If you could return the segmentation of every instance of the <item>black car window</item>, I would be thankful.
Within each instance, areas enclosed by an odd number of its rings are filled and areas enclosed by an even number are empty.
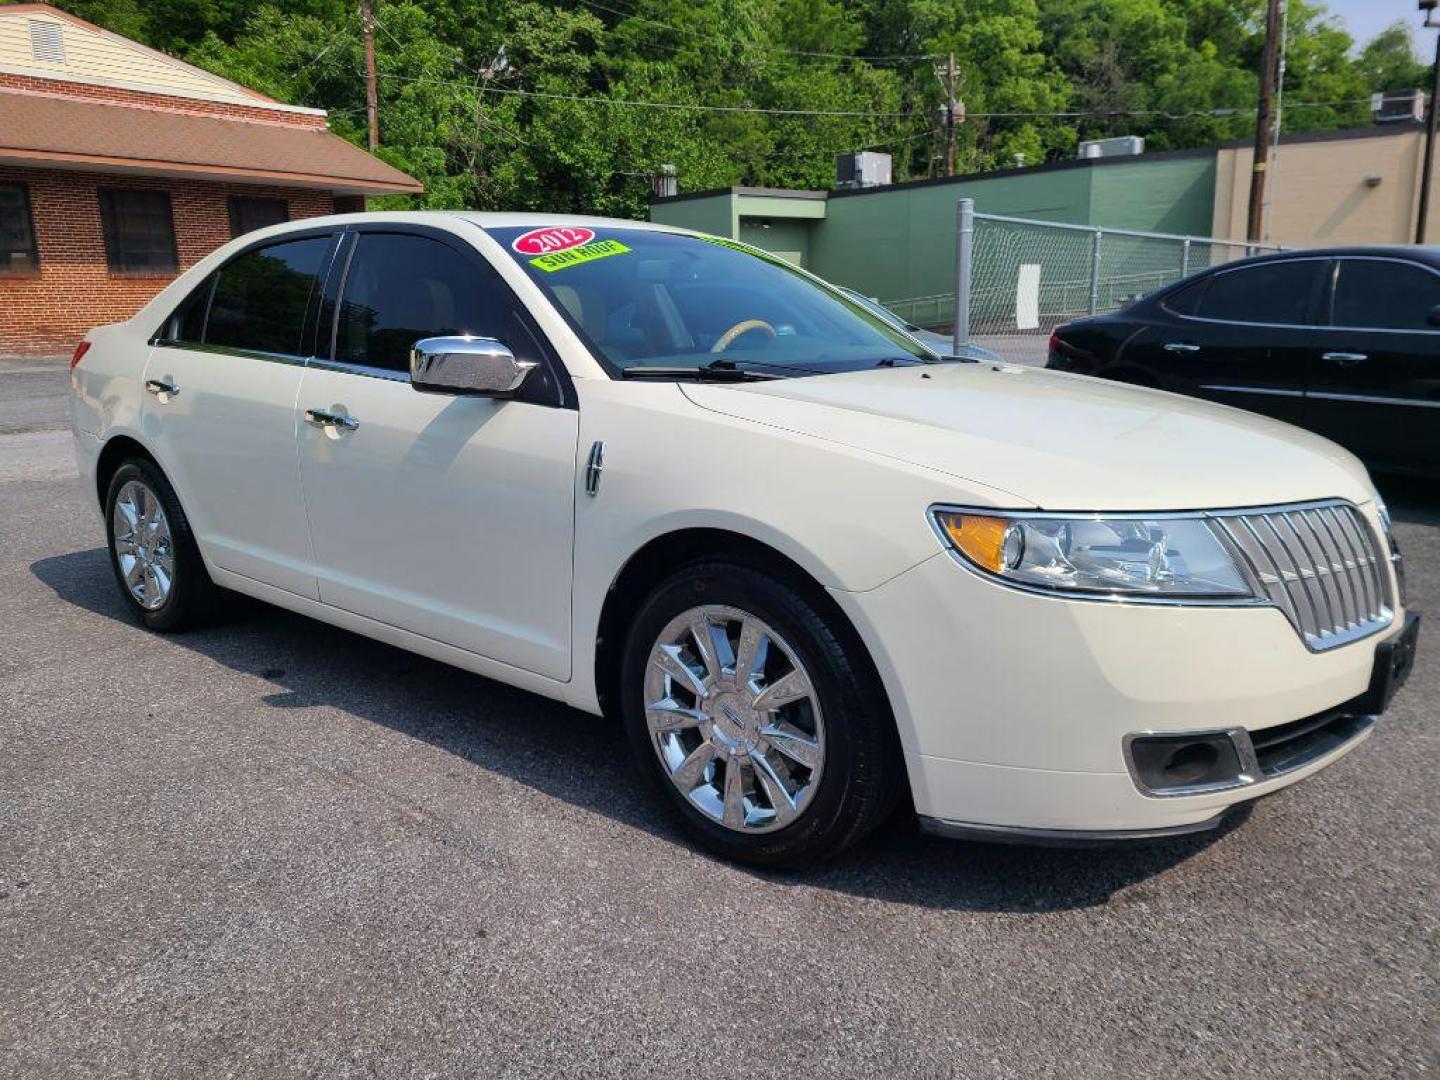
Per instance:
[[[1218,273],[1211,278],[1199,306],[1199,316],[1215,320],[1276,325],[1303,325],[1307,323],[1314,287],[1323,261],[1314,259],[1259,264]]]
[[[523,351],[508,328],[509,301],[495,271],[483,271],[445,243],[416,235],[388,233],[361,233],[345,279],[337,331],[335,359],[345,362],[399,371],[409,371],[409,352],[417,340],[444,335],[473,335],[503,339],[519,356]]]
[[[212,290],[217,275],[211,274],[202,281],[179,306],[168,321],[161,336],[170,341],[192,343],[200,343],[204,341],[205,322]]]
[[[1174,314],[1185,315],[1195,315],[1209,279],[1202,279],[1168,293],[1161,301],[1163,307]]]
[[[310,296],[333,239],[326,235],[273,244],[245,253],[223,267],[216,283],[205,328],[205,343],[290,355],[300,354],[304,320]]]
[[[1380,259],[1342,259],[1339,264],[1334,293],[1332,320],[1335,326],[1403,330],[1433,330],[1426,317],[1440,304],[1440,275],[1413,263]]]

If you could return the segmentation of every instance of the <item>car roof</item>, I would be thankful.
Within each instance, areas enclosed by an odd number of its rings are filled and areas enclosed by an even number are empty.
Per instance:
[[[578,226],[636,229],[660,232],[689,232],[666,225],[645,221],[592,216],[529,212],[499,212],[456,210],[420,210],[416,211],[366,211],[292,220],[274,228],[278,232],[288,228],[299,229],[338,224],[390,223],[420,224],[459,220],[467,221],[485,229],[515,227]]]
[[[1240,266],[1302,258],[1354,256],[1367,257],[1400,258],[1440,266],[1440,246],[1430,245],[1359,245],[1321,248],[1299,248],[1253,256],[1225,263],[1208,269],[1216,271]]]

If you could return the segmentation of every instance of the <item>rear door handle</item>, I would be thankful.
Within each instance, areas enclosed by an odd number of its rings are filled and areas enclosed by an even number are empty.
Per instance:
[[[1367,354],[1351,352],[1341,352],[1333,351],[1322,354],[1322,359],[1343,366],[1353,366],[1368,360]]]
[[[1163,345],[1164,351],[1175,353],[1181,353],[1188,354],[1200,351],[1200,346],[1190,343],[1182,343],[1170,342]]]
[[[145,390],[157,396],[163,395],[174,396],[178,394],[180,388],[172,382],[161,379],[150,379],[145,381]]]
[[[333,426],[352,431],[358,428],[360,422],[351,416],[340,414],[324,409],[311,408],[305,411],[305,420],[313,425],[322,427]]]

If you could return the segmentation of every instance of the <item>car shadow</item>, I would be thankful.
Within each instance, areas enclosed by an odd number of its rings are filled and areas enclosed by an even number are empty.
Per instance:
[[[327,706],[420,740],[573,805],[683,846],[689,841],[632,767],[625,741],[613,722],[269,605],[236,596],[230,617],[221,625],[166,638],[177,648],[189,649],[234,670],[261,677],[281,688],[257,699],[278,710]],[[992,912],[1046,912],[1103,905],[1123,891],[1125,899],[1144,898],[1146,890],[1133,887],[1204,850],[1249,816],[1249,807],[1239,807],[1216,831],[1168,841],[1085,848],[1038,848],[945,840],[920,833],[908,807],[863,844],[818,869],[794,874],[749,871],[762,879],[786,886],[825,889],[914,906]],[[134,626],[115,587],[105,550],[94,548],[36,561],[29,569],[65,603]],[[616,776],[633,778],[633,783],[613,783]]]

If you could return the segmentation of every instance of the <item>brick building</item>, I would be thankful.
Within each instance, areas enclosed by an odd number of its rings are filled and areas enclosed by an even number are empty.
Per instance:
[[[420,184],[328,131],[324,111],[286,105],[85,22],[46,4],[0,5],[0,354],[67,352],[88,327],[129,317],[172,278],[235,235],[278,221],[363,209],[366,195],[420,192]]]

